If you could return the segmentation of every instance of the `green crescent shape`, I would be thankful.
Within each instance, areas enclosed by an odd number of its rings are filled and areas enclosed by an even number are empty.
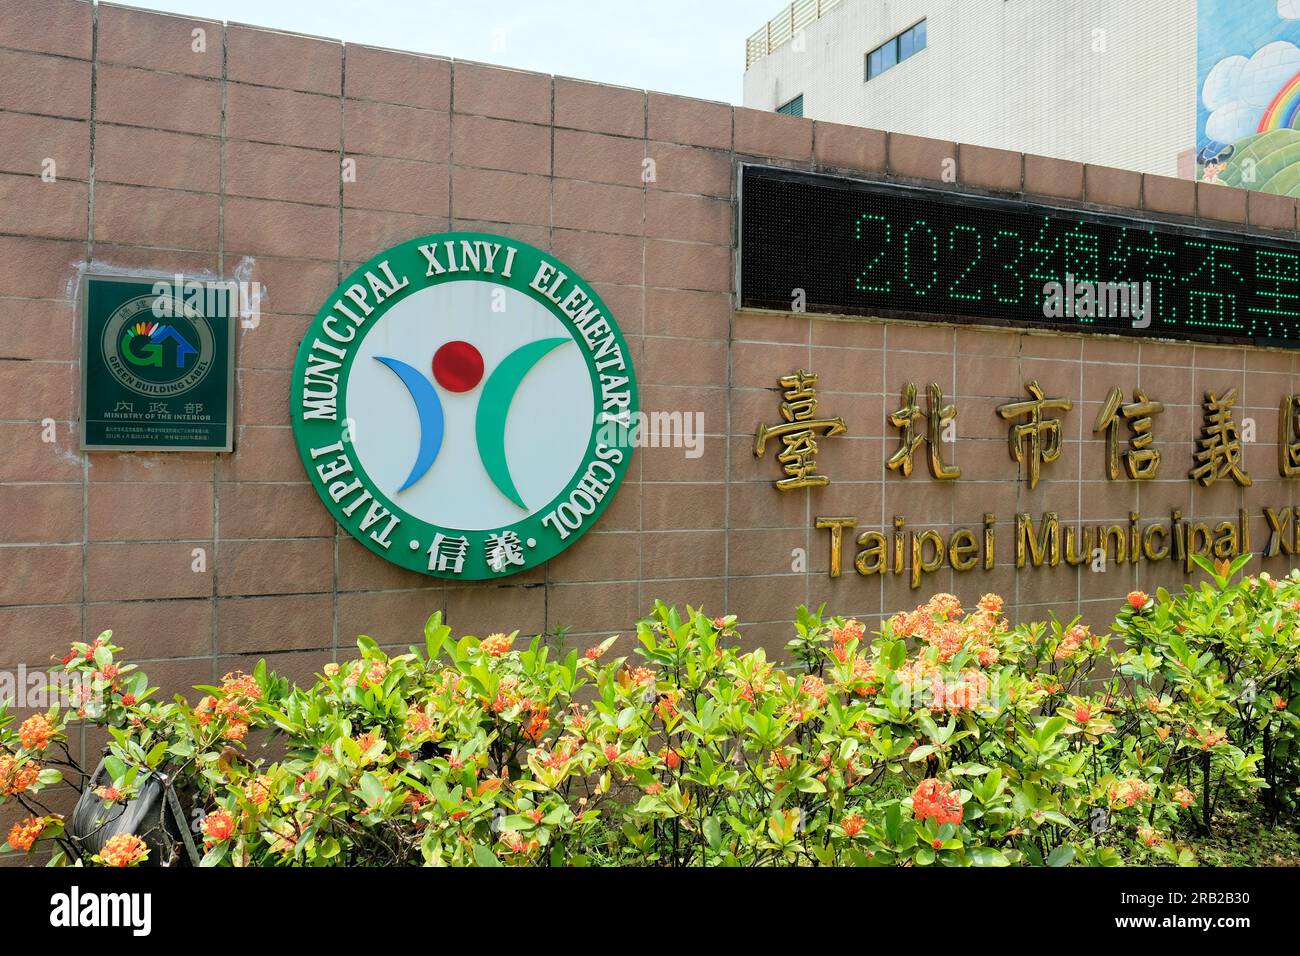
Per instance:
[[[557,347],[572,340],[565,338],[547,338],[528,343],[508,355],[496,368],[485,383],[476,416],[476,440],[481,460],[492,482],[507,498],[522,509],[527,509],[511,477],[505,450],[505,432],[506,420],[515,395],[523,379],[542,358]]]

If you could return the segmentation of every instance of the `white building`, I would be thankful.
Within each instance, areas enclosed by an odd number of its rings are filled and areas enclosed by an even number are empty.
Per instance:
[[[747,43],[744,106],[796,113],[812,118],[1168,175],[1192,176],[1197,132],[1197,0],[797,0],[752,35]]]

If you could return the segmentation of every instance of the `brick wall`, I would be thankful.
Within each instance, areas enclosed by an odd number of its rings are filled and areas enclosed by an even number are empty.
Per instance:
[[[913,605],[928,591],[948,588],[968,600],[998,590],[1029,615],[1052,609],[1103,624],[1125,591],[1181,582],[1171,564],[1116,567],[1104,576],[1063,568],[1015,573],[1009,526],[1002,526],[995,571],[929,575],[922,593],[898,578],[827,577],[827,533],[811,529],[815,515],[856,515],[867,529],[906,513],[913,524],[978,526],[982,512],[1059,511],[1063,522],[1185,513],[1234,517],[1244,495],[1224,483],[1204,492],[1185,478],[1204,389],[1237,387],[1260,435],[1248,451],[1252,506],[1292,504],[1292,486],[1275,478],[1277,399],[1300,385],[1290,353],[737,312],[733,309],[734,167],[740,157],[905,180],[937,180],[944,159],[956,159],[960,187],[1141,210],[1145,215],[1296,234],[1296,201],[1263,194],[810,121],[713,103],[75,0],[0,0],[0,637],[0,666],[44,664],[53,650],[109,627],[169,692],[266,658],[282,672],[301,678],[350,648],[357,632],[394,645],[416,639],[426,615],[440,608],[457,631],[624,633],[655,597],[740,614],[750,640],[778,649],[797,603],[828,601],[835,611],[866,615]],[[703,411],[707,441],[701,458],[655,447],[638,451],[624,486],[595,530],[548,565],[498,585],[456,586],[395,569],[338,530],[311,489],[293,446],[288,417],[289,370],[307,322],[341,278],[376,251],[416,235],[450,229],[482,229],[516,237],[559,255],[590,280],[614,312],[635,356],[644,409]],[[240,333],[234,455],[79,453],[76,278],[86,264],[252,278],[268,289],[260,326]],[[752,457],[753,429],[776,418],[778,377],[802,366],[822,375],[822,409],[848,419],[849,435],[826,442],[819,461],[834,483],[822,490],[779,494],[776,463]],[[882,466],[898,441],[884,419],[905,381],[938,382],[960,404],[959,483],[897,478]],[[1091,424],[1109,386],[1143,386],[1170,407],[1159,424],[1167,481],[1104,487]],[[1065,453],[1033,493],[1017,480],[994,405],[1023,395],[1022,383],[1036,376],[1073,401]],[[793,548],[808,550],[808,572],[791,573]],[[341,181],[342,158],[356,159],[357,182]],[[57,183],[40,180],[43,159],[57,161]],[[193,571],[194,548],[205,550],[205,570]],[[193,52],[195,30],[204,30],[206,52]],[[642,182],[645,159],[654,160],[654,182]]]

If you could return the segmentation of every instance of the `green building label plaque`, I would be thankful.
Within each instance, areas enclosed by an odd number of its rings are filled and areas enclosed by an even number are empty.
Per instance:
[[[82,279],[82,449],[96,450],[232,451],[233,431],[234,325],[239,301],[229,282],[188,280],[181,276],[158,277],[87,275]]]

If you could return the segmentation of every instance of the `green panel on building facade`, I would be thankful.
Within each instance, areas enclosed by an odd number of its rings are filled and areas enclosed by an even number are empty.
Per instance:
[[[227,283],[188,280],[181,277],[85,276],[82,282],[82,449],[202,451],[231,451],[233,431],[234,319],[239,300]]]

